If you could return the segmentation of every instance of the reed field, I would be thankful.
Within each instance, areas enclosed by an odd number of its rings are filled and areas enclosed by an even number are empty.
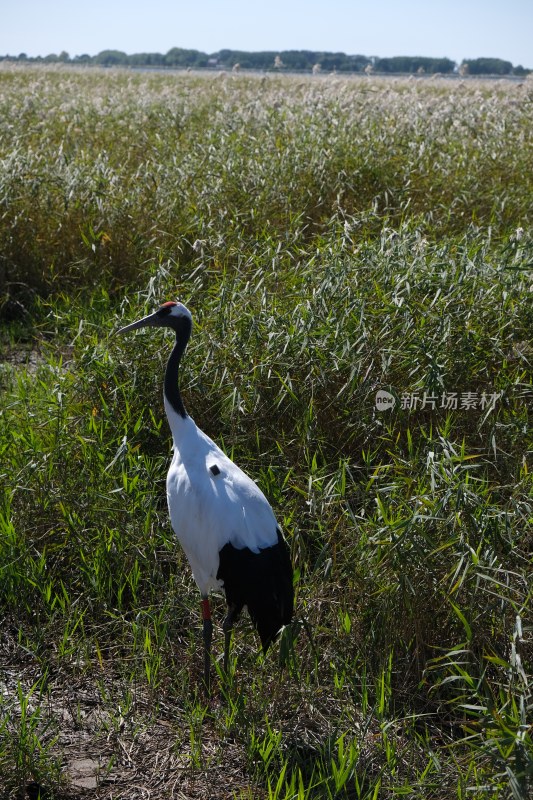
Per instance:
[[[0,798],[124,800],[387,800],[398,797],[443,800],[528,800],[533,790],[533,388],[533,82],[358,77],[171,73],[3,65],[0,77]],[[246,614],[235,628],[230,682],[221,673],[223,598],[215,595],[214,690],[211,700],[203,692],[199,594],[169,522],[164,485],[172,447],[162,401],[163,372],[173,338],[160,330],[113,338],[117,328],[177,297],[192,310],[195,328],[180,371],[185,407],[201,428],[256,480],[269,499],[288,540],[295,566],[296,617],[265,658]]]

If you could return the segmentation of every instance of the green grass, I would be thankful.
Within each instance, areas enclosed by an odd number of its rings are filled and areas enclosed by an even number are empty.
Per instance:
[[[0,619],[3,671],[0,675],[0,782],[8,799],[32,786],[64,799],[86,786],[102,797],[276,798],[528,798],[533,780],[532,617],[532,252],[531,85],[467,82],[175,76],[68,70],[1,69],[0,74],[0,270],[2,315],[0,381]],[[248,621],[237,626],[231,687],[218,680],[211,704],[202,695],[198,592],[168,523],[164,486],[171,445],[162,402],[162,373],[172,340],[160,331],[113,339],[113,330],[175,296],[192,309],[196,325],[182,368],[184,403],[198,424],[261,484],[285,530],[297,569],[297,619],[278,646],[263,660]],[[374,403],[379,388],[396,396],[395,409],[379,412]],[[215,619],[222,620],[224,600],[215,598]],[[222,652],[222,632],[216,626],[215,651]],[[470,392],[477,407],[460,407]]]

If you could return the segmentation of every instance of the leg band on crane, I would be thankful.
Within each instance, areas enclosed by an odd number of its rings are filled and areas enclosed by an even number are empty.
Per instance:
[[[202,615],[202,620],[211,620],[211,613],[209,599],[204,597],[201,601]]]

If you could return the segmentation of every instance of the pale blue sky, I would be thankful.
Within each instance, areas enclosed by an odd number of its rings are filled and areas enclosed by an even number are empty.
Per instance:
[[[448,57],[459,63],[463,58],[498,57],[533,69],[533,0],[350,0],[269,0],[265,2],[250,0],[65,0],[0,0],[0,54],[18,55],[21,51],[31,56],[67,51],[71,56],[87,53],[93,55],[104,49],[116,49],[128,52],[166,52],[173,47],[193,48],[209,53],[225,48],[247,50],[307,49],[379,56],[412,55]]]

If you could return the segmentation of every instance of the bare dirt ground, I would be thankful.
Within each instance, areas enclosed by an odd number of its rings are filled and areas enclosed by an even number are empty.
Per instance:
[[[13,787],[0,794],[0,798],[33,798],[67,800],[90,797],[96,800],[167,800],[227,800],[235,798],[261,798],[261,791],[251,787],[243,746],[231,737],[222,740],[216,726],[217,707],[222,702],[214,697],[203,719],[199,719],[192,735],[190,725],[184,722],[178,699],[171,708],[162,698],[150,697],[145,688],[125,683],[124,678],[107,668],[62,670],[47,669],[30,657],[21,658],[21,648],[15,647],[13,637],[4,628],[0,650],[0,695],[12,711],[8,726],[10,739],[18,744],[13,753]],[[29,725],[46,751],[46,759],[57,763],[57,781],[52,787],[39,783],[38,752],[28,752],[32,739],[24,740],[19,704],[17,700],[19,685],[29,698],[27,716],[34,719]],[[39,689],[30,694],[31,689],[37,682],[42,689],[39,697]],[[128,708],[123,707],[119,698],[127,697]]]

